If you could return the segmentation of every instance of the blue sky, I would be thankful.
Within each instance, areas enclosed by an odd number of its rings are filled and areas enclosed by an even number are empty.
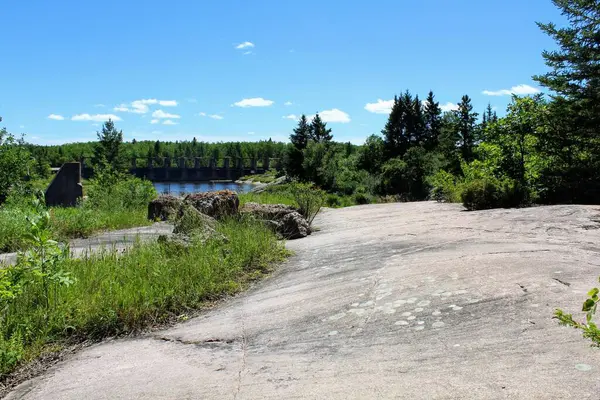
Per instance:
[[[540,51],[555,46],[534,23],[562,20],[550,0],[462,0],[298,1],[275,0],[253,1],[136,1],[11,0],[3,3],[0,17],[3,33],[0,37],[0,113],[9,132],[25,134],[29,142],[50,144],[93,140],[103,117],[114,115],[127,140],[192,140],[216,141],[265,139],[286,140],[295,124],[294,115],[321,113],[338,140],[360,143],[370,134],[379,132],[385,124],[388,101],[405,88],[424,97],[431,88],[439,102],[449,108],[467,93],[481,112],[489,102],[502,113],[513,91],[525,94],[535,92],[537,86],[530,76],[546,71]]]

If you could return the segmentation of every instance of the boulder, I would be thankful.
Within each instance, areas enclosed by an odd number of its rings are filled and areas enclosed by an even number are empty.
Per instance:
[[[200,193],[190,194],[185,197],[184,202],[191,205],[200,212],[214,218],[219,219],[228,216],[232,216],[238,214],[239,202],[239,198],[235,192],[228,190],[221,190],[223,191]]]
[[[202,213],[192,206],[188,204],[184,204],[180,210],[179,214],[175,222],[173,233],[177,234],[190,235],[198,231],[202,232],[205,231],[214,231],[216,226],[216,219]]]
[[[286,239],[296,239],[303,238],[311,234],[310,225],[302,215],[293,207],[281,204],[268,204],[246,203],[240,211],[242,214],[251,215],[257,219],[262,221],[268,226],[272,228],[277,234]]]
[[[310,226],[306,219],[302,215],[297,212],[294,212],[287,214],[281,219],[280,223],[279,232],[284,238],[289,239],[296,239],[303,238],[311,234]]]
[[[158,220],[164,221],[171,220],[175,219],[178,215],[183,204],[183,200],[175,196],[165,195],[161,195],[156,199],[150,202],[148,206],[148,219],[155,221]]]

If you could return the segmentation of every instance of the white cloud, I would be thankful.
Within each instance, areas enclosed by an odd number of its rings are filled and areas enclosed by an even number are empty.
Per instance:
[[[177,123],[171,120],[168,119],[164,121],[163,124],[164,125],[177,125]]]
[[[244,55],[249,55],[254,53],[251,51],[247,51],[242,54]]]
[[[291,114],[281,117],[285,119],[296,120],[294,121],[298,120],[298,118],[295,114]]]
[[[159,105],[167,107],[177,106],[178,102],[174,100],[168,100],[146,99],[131,101],[130,105],[125,104],[121,104],[113,108],[114,111],[119,112],[128,112],[138,114],[145,114],[149,112],[149,105]]]
[[[246,134],[251,135],[255,135],[255,132],[249,132]]]
[[[333,109],[329,110],[325,110],[319,113],[319,115],[324,123],[348,123],[351,121],[350,117],[347,113],[342,111],[338,109]],[[307,117],[311,122],[314,117],[314,114],[309,117]]]
[[[119,121],[123,120],[118,116],[113,114],[99,114],[91,115],[86,113],[84,114],[80,114],[76,115],[71,118],[72,121],[85,121],[104,122],[109,120],[110,119],[114,121]]]
[[[103,104],[95,104],[94,107],[100,108],[104,108],[106,106]]]
[[[216,114],[208,114],[204,112],[201,112],[197,115],[204,117],[208,117],[213,119],[220,120],[224,119],[225,118],[220,115]]]
[[[505,96],[514,94],[517,95],[530,95],[540,93],[539,89],[528,85],[522,84],[521,85],[515,86],[509,89],[505,89],[494,91],[484,90],[482,93],[489,96]]]
[[[244,99],[240,101],[233,104],[233,106],[241,107],[245,108],[246,107],[265,107],[270,106],[275,103],[271,100],[267,100],[263,98],[250,98],[248,99]]]
[[[65,118],[61,115],[54,114],[50,114],[47,118],[49,119],[56,120],[64,120]]]
[[[236,46],[236,49],[244,49],[249,48],[253,48],[256,46],[251,42],[247,41],[242,43],[241,43]]]
[[[161,121],[158,119],[153,119],[149,122],[152,124],[157,124]]]
[[[124,104],[120,104],[120,105],[113,108],[113,111],[118,112],[128,112],[131,110]]]
[[[448,102],[445,104],[440,105],[440,110],[441,108],[442,112],[446,112],[453,111],[458,109],[458,105],[451,102]]]
[[[180,117],[180,115],[175,114],[167,113],[161,110],[157,110],[152,113],[152,117],[158,119],[179,119]]]
[[[283,104],[286,106],[291,106],[294,104],[290,101],[288,101]]]
[[[24,125],[20,125],[19,127],[20,129],[24,129],[26,127]]]
[[[190,103],[198,103],[198,100],[194,98],[189,98],[186,100]]]
[[[376,103],[367,103],[364,108],[368,111],[372,113],[381,114],[389,114],[394,103],[394,100],[386,100],[378,99]]]

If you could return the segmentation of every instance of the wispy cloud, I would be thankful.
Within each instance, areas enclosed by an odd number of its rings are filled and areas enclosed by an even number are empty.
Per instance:
[[[320,116],[323,122],[330,123],[349,123],[351,120],[349,114],[341,110],[335,108],[330,110],[326,110],[319,112],[319,116]],[[315,117],[312,115],[307,119],[311,120]]]
[[[274,104],[274,101],[270,100],[267,100],[263,98],[247,98],[249,99],[244,99],[233,104],[233,106],[242,107],[242,108],[251,107],[266,107],[270,106]]]
[[[530,95],[540,93],[540,89],[525,84],[521,84],[513,87],[509,89],[505,89],[494,91],[484,90],[482,93],[489,96],[506,96],[514,94],[517,95]]]
[[[294,120],[294,121],[298,120],[298,117],[294,114],[290,114],[282,117],[284,119]]]
[[[180,117],[180,115],[168,113],[163,111],[164,110],[157,110],[152,113],[152,117],[156,119],[179,119]]]
[[[241,43],[234,48],[239,49],[253,48],[256,46],[251,42],[248,41]]]
[[[99,103],[100,104],[95,104],[94,107],[101,108],[107,107],[103,104]]]
[[[175,100],[168,100],[146,99],[141,99],[139,100],[135,100],[128,104],[121,104],[113,108],[113,111],[118,112],[128,112],[138,114],[145,114],[149,112],[149,106],[154,105],[158,105],[166,107],[173,107],[178,105],[178,102]]]
[[[165,120],[163,123],[163,125],[177,125],[177,123],[171,120]]]
[[[158,119],[153,119],[149,122],[152,124],[157,124],[161,121]]]
[[[218,120],[223,120],[224,118],[224,117],[218,114],[208,114],[204,112],[201,112],[197,115],[204,117],[206,117]]]
[[[65,119],[64,116],[56,114],[51,114],[46,118],[53,120],[59,120],[61,121]]]
[[[104,122],[109,120],[110,119],[114,121],[119,121],[123,120],[118,116],[113,114],[97,114],[91,115],[86,113],[84,114],[80,114],[76,115],[71,118],[72,121],[85,121]]]
[[[186,102],[193,103],[198,103],[198,100],[195,98],[190,98],[186,99],[188,101]]]
[[[378,99],[377,102],[373,103],[367,103],[364,108],[366,110],[372,113],[379,114],[389,114],[391,111],[392,107],[394,103],[394,100],[386,100]]]
[[[283,104],[286,106],[291,106],[294,104],[290,101],[288,101]]]
[[[247,51],[242,54],[244,55],[249,55],[254,53],[251,51]]]
[[[448,102],[445,104],[440,105],[440,110],[441,108],[442,112],[446,112],[453,111],[458,109],[458,105],[451,102]]]

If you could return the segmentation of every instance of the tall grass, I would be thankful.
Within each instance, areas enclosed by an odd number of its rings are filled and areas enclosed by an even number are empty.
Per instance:
[[[35,357],[49,344],[88,340],[97,340],[110,336],[137,332],[154,325],[172,321],[186,313],[201,308],[208,302],[240,290],[250,281],[268,272],[271,265],[285,258],[286,250],[270,230],[261,224],[245,220],[230,220],[219,223],[216,230],[228,237],[229,241],[215,240],[194,243],[188,248],[172,247],[167,244],[151,243],[139,244],[124,254],[108,251],[83,259],[67,259],[61,269],[62,273],[72,278],[74,283],[67,286],[57,286],[49,294],[48,307],[40,307],[41,284],[26,284],[19,295],[0,308],[0,379],[15,368],[19,360]]]
[[[151,223],[147,218],[147,203],[156,196],[156,192],[150,182],[127,176],[115,176],[90,182],[86,188],[87,198],[76,207],[65,208],[59,207],[50,208],[51,217],[50,228],[56,240],[66,240],[72,238],[87,237],[98,231],[120,229],[147,225]],[[25,216],[32,211],[32,198],[24,195],[14,194],[0,209],[0,252],[7,252],[20,250],[24,248],[27,231]]]

